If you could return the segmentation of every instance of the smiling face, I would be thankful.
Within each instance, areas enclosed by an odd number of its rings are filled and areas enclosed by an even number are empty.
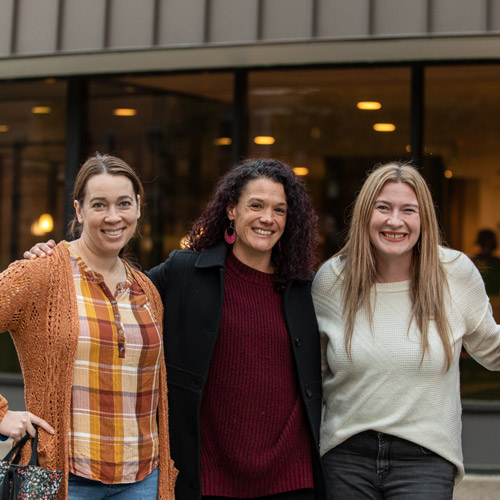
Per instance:
[[[140,216],[139,196],[135,195],[132,183],[125,175],[118,175],[101,174],[90,177],[85,187],[85,196],[81,205],[76,199],[74,203],[78,221],[83,227],[80,239],[83,244],[96,255],[107,257],[117,256],[122,248],[126,245],[134,233]]]
[[[228,218],[233,221],[237,236],[233,248],[234,255],[242,262],[249,266],[264,272],[272,272],[271,259],[272,248],[277,243],[284,231],[287,217],[287,201],[283,185],[267,178],[260,178],[249,181],[243,189],[237,204],[227,208]]]
[[[419,239],[421,226],[419,207],[416,195],[412,188],[407,183],[390,181],[385,184],[376,198],[369,224],[369,237],[378,262],[389,263],[397,263],[410,270],[413,248]]]

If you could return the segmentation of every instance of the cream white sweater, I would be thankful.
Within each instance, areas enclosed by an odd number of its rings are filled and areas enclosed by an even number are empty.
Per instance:
[[[323,386],[325,406],[320,438],[322,455],[352,436],[366,430],[373,430],[397,436],[428,448],[453,463],[457,468],[456,481],[460,480],[464,473],[461,444],[461,405],[459,385],[459,357],[462,344],[475,359],[489,369],[500,370],[500,326],[495,323],[481,276],[469,258],[457,251],[440,248],[440,256],[446,270],[450,293],[446,298],[447,314],[453,337],[454,358],[450,371],[444,371],[444,349],[432,323],[429,332],[430,350],[421,364],[420,334],[414,323],[408,328],[411,306],[409,294],[409,281],[375,284],[372,291],[372,301],[374,305],[373,328],[370,328],[368,317],[364,310],[358,312],[352,342],[352,362],[345,352],[342,313],[342,262],[337,256],[323,264],[314,281],[312,291],[322,342]]]

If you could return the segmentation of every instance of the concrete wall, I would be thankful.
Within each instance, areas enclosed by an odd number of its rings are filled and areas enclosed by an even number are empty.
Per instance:
[[[223,44],[317,40],[386,37],[416,37],[473,34],[485,35],[500,32],[500,8],[498,0],[245,0],[77,0],[1,0],[0,5],[0,56],[18,56],[40,54],[58,54],[76,51],[97,52],[105,50],[165,48],[186,45],[205,46],[213,44]]]
[[[0,5],[0,78],[14,78],[136,71],[154,71],[334,63],[459,59],[499,59],[500,49],[500,0],[140,0],[1,0]]]

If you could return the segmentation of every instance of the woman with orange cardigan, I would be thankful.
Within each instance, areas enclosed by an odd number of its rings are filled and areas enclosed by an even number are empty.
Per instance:
[[[64,474],[58,498],[71,500],[107,498],[153,500],[157,499],[173,500],[176,471],[170,458],[165,366],[162,339],[163,306],[154,284],[118,256],[136,231],[143,191],[141,183],[134,171],[123,160],[110,156],[97,154],[87,160],[78,173],[74,190],[76,216],[72,226],[77,238],[70,243],[63,241],[53,250],[53,258],[17,261],[0,275],[0,331],[9,330],[17,350],[25,382],[26,413],[10,411],[6,400],[0,396],[0,433],[17,441],[27,433],[34,435],[33,423],[39,426],[38,460],[43,468],[62,470]]]

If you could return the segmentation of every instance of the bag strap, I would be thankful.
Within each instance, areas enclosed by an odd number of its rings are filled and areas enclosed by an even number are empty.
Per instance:
[[[31,437],[27,432],[21,439],[7,454],[3,459],[3,461],[8,461],[15,465],[19,463],[21,456],[21,452],[25,445]],[[33,424],[36,432],[31,447],[32,447],[32,451],[30,460],[29,465],[38,465],[37,447],[38,441],[38,430],[37,425]]]
[[[38,428],[34,423],[33,426],[35,429],[35,436],[31,444],[32,450],[31,457],[28,465],[32,465],[39,466],[37,453],[38,437]]]
[[[15,464],[19,463],[21,451],[29,439],[30,437],[28,433],[26,433],[24,437],[6,454],[2,461],[6,461],[11,462],[11,460],[13,464]]]

